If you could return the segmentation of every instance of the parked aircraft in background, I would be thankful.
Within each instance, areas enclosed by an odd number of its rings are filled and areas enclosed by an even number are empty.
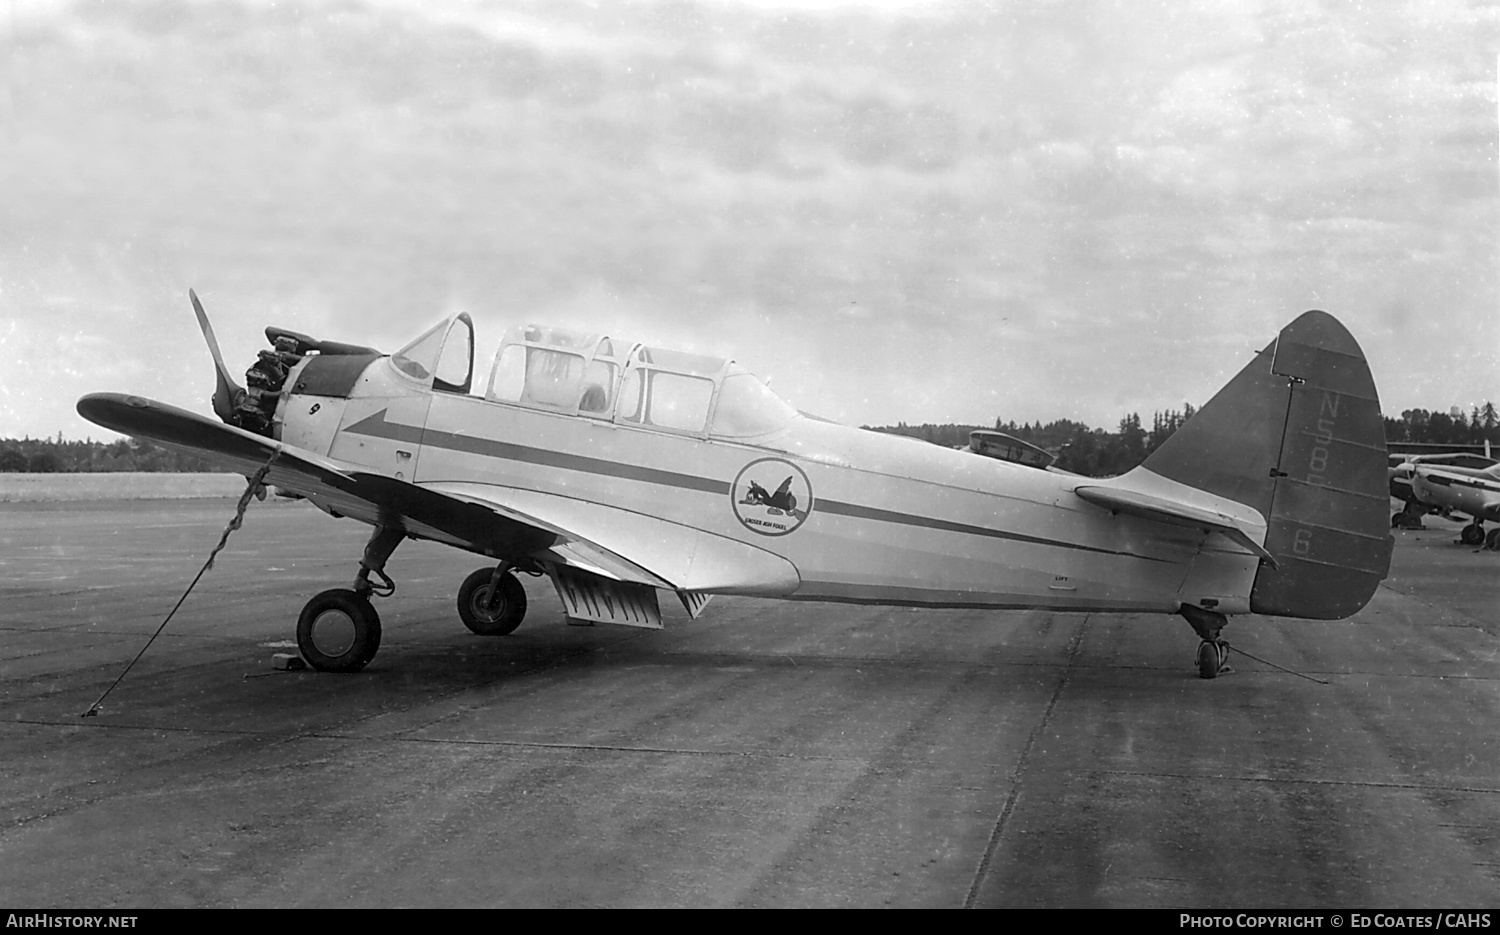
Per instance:
[[[970,440],[966,450],[1000,460],[1046,470],[1060,470],[1051,466],[1057,457],[1041,447],[998,431],[990,430],[975,430],[970,433]]]
[[[1413,482],[1419,467],[1456,469],[1462,472],[1473,471],[1482,472],[1500,463],[1486,454],[1462,451],[1449,451],[1421,454],[1389,454],[1388,483],[1390,496],[1403,502],[1405,507],[1391,517],[1392,527],[1421,528],[1421,517],[1429,513],[1441,513],[1446,516],[1454,507],[1453,498],[1440,496],[1431,501],[1425,500],[1413,490]],[[1486,453],[1490,447],[1485,444]]]
[[[1500,522],[1500,463],[1485,467],[1468,467],[1439,463],[1418,462],[1412,465],[1410,478],[1411,496],[1406,510],[1392,518],[1394,525],[1414,508],[1424,510],[1430,508],[1446,513],[1458,513],[1471,517],[1471,522],[1461,530],[1460,539],[1464,544],[1473,545],[1484,544],[1488,550],[1500,551],[1500,527],[1492,528],[1486,536],[1483,526],[1484,521]]]
[[[79,400],[78,412],[98,425],[194,454],[250,476],[269,463],[265,482],[304,497],[325,512],[374,526],[352,587],[324,591],[307,602],[297,623],[298,648],[317,670],[356,671],[376,656],[382,625],[370,599],[395,588],[384,570],[395,547],[407,537],[436,540],[490,559],[458,587],[458,616],[476,634],[506,634],[521,622],[527,599],[516,572],[549,576],[570,618],[660,628],[659,591],[673,592],[695,618],[714,594],[916,606],[1181,614],[1202,639],[1196,665],[1205,679],[1222,671],[1227,651],[1220,634],[1229,615],[1254,613],[1318,619],[1344,618],[1363,607],[1388,570],[1392,542],[1386,523],[1383,426],[1375,386],[1357,343],[1331,315],[1313,310],[1295,320],[1141,466],[1119,477],[1095,479],[934,446],[805,417],[733,361],[535,324],[509,330],[486,382],[474,383],[474,329],[467,313],[439,322],[391,356],[274,327],[242,390],[228,374],[200,304],[192,297],[219,374],[212,407],[222,422],[133,395],[97,392]]]

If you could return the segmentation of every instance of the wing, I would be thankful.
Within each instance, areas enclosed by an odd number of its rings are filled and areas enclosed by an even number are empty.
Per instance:
[[[505,560],[528,559],[572,568],[615,581],[677,591],[681,595],[728,592],[772,595],[793,592],[801,582],[795,567],[779,556],[736,540],[628,510],[530,490],[478,483],[414,484],[269,439],[160,402],[123,394],[99,393],[83,397],[76,406],[81,415],[99,425],[183,451],[242,474],[251,475],[274,457],[266,482],[305,497],[332,514],[401,529],[412,534]]]
[[[98,425],[202,458],[213,465],[251,476],[275,456],[265,482],[305,497],[336,516],[348,516],[371,524],[394,526],[410,533],[496,556],[523,557],[550,547],[558,536],[520,517],[508,516],[381,475],[234,427],[176,407],[137,396],[98,392],[81,398],[76,407],[81,415]]]

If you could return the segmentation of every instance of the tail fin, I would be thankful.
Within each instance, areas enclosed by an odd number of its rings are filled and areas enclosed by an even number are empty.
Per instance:
[[[1389,527],[1384,426],[1374,382],[1358,343],[1336,319],[1321,311],[1307,311],[1290,324],[1256,358],[1144,462],[1143,467],[1159,475],[1255,507],[1268,521],[1265,546],[1277,565],[1261,564],[1251,592],[1251,608],[1255,613],[1319,619],[1341,619],[1362,609],[1388,571],[1392,546]]]

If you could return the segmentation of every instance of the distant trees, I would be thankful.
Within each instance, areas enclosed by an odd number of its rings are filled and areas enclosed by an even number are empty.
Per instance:
[[[1045,425],[1018,424],[997,419],[995,428],[1058,454],[1056,467],[1086,476],[1110,476],[1123,473],[1140,464],[1197,411],[1191,403],[1184,403],[1184,409],[1153,412],[1151,429],[1146,431],[1139,413],[1130,413],[1120,420],[1116,432],[1111,433],[1069,420],[1061,420]]]
[[[1400,418],[1384,417],[1386,440],[1435,444],[1481,444],[1487,440],[1494,446],[1500,447],[1500,415],[1491,401],[1487,401],[1481,406],[1474,406],[1467,416],[1456,406],[1447,412],[1412,409],[1403,411]]]
[[[1049,423],[1022,424],[997,418],[994,428],[1057,454],[1056,467],[1076,473],[1096,477],[1122,474],[1141,463],[1198,411],[1191,403],[1184,403],[1182,410],[1155,411],[1148,431],[1138,413],[1130,413],[1119,421],[1117,431],[1112,433],[1065,419]],[[1416,409],[1404,411],[1399,418],[1385,417],[1386,440],[1458,445],[1482,443],[1487,438],[1500,452],[1500,416],[1494,404],[1488,401],[1465,416],[1456,407],[1447,413]],[[971,430],[989,427],[952,424],[912,426],[902,423],[873,430],[917,437],[950,447],[966,446]]]
[[[1139,414],[1131,413],[1120,420],[1117,433],[1109,433],[1072,420],[1062,419],[1047,423],[1018,423],[997,418],[992,428],[1043,448],[1057,455],[1056,467],[1088,476],[1107,476],[1123,473],[1138,464],[1162,443],[1197,410],[1190,404],[1185,404],[1184,411],[1153,412],[1152,428],[1147,432]],[[966,447],[972,431],[992,427],[960,424],[924,424],[917,427],[899,422],[896,426],[866,427],[875,431],[910,436],[948,447]]]
[[[161,472],[201,472],[218,470],[199,458],[174,452],[146,442],[124,439],[109,443],[90,440],[67,441],[59,435],[57,439],[0,439],[0,473]]]

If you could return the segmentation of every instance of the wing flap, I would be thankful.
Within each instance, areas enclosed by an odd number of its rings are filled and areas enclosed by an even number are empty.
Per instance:
[[[655,588],[641,584],[613,580],[563,565],[549,565],[547,569],[568,616],[572,619],[660,630],[663,626]]]

